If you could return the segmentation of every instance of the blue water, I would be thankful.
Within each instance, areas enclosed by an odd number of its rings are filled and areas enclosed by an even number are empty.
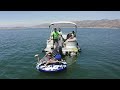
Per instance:
[[[46,29],[41,29],[43,28],[39,29],[26,29],[6,30],[0,30],[0,79],[120,79],[120,29],[100,29],[86,28],[88,29],[83,28],[79,28],[77,34],[78,42],[82,50],[79,56],[75,58],[76,62],[72,63],[68,66],[67,70],[59,73],[45,73],[39,72],[35,69],[36,65],[37,60],[33,57],[36,53],[40,54],[41,59],[45,55],[41,51],[45,48],[46,44],[46,40],[48,39],[50,30]]]

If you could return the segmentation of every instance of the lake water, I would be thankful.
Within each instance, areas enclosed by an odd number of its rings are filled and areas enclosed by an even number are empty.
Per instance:
[[[43,28],[39,29],[25,29],[19,30],[21,29],[11,30],[0,30],[0,79],[120,79],[120,29],[100,29],[86,28],[88,29],[83,28],[79,28],[77,34],[78,42],[82,50],[79,56],[75,58],[77,62],[72,63],[68,66],[67,70],[62,72],[56,73],[48,73],[38,72],[36,69],[36,64],[37,60],[34,57],[35,54],[39,53],[41,58],[45,55],[41,51],[45,48],[46,44],[46,40],[48,39],[50,30],[46,29],[41,29]]]

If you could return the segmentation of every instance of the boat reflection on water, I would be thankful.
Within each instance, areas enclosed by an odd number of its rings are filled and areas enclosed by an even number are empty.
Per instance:
[[[66,61],[68,66],[71,65],[77,61],[78,55],[76,56],[77,55],[71,56],[68,55],[63,58],[65,61]]]

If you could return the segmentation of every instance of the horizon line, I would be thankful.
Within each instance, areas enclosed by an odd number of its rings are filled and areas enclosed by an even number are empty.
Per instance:
[[[50,21],[52,22],[47,22],[35,24],[26,23],[22,24],[21,23],[16,25],[15,24],[7,25],[0,25],[0,27],[31,27],[38,25],[47,24],[49,24],[53,22],[57,22],[55,21]],[[64,20],[67,21],[72,21],[70,22],[79,21],[88,21],[91,20],[89,21],[102,20],[120,20],[120,19],[87,19],[89,20],[85,19],[87,20]],[[25,26],[25,25],[26,25],[27,26]]]

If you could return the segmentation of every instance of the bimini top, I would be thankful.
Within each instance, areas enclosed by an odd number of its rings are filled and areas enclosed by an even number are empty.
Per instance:
[[[58,24],[72,24],[76,26],[77,26],[75,23],[67,21],[58,21],[60,22],[55,22],[51,23],[51,25]]]
[[[54,28],[57,27],[55,28],[66,27],[75,27],[75,31],[77,34],[77,27],[76,23],[68,21],[61,21],[57,22],[54,22],[49,25],[49,28]]]

